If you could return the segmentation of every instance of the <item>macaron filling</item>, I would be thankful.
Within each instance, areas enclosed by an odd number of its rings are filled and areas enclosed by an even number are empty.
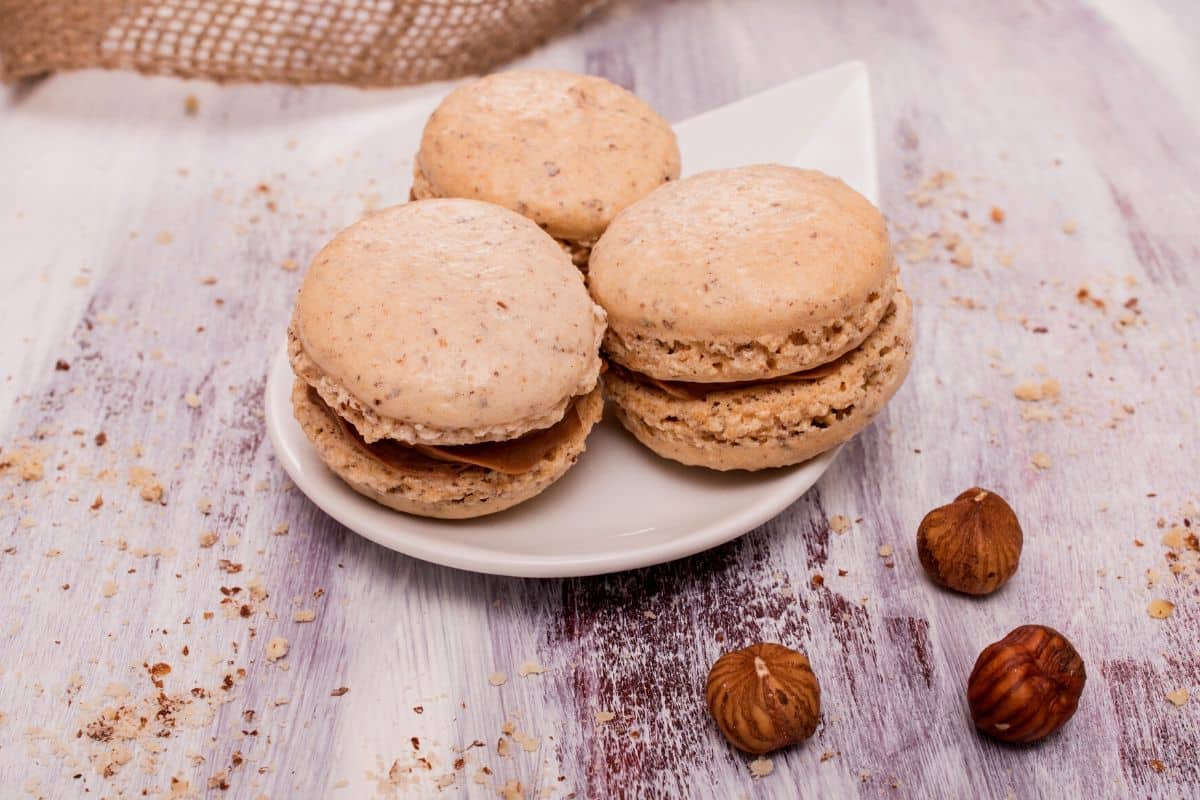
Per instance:
[[[851,354],[845,354],[835,360],[813,368],[784,375],[758,380],[748,380],[724,382],[700,382],[669,380],[661,380],[633,370],[611,361],[607,362],[608,368],[618,373],[627,380],[633,380],[642,384],[655,387],[672,397],[683,400],[705,400],[710,394],[765,386],[773,384],[798,383],[816,381],[834,374],[848,359]]]
[[[309,399],[323,409],[330,419],[357,448],[389,468],[403,472],[426,472],[432,469],[445,468],[456,470],[479,468],[509,475],[518,475],[532,470],[562,444],[576,438],[585,425],[578,407],[584,396],[576,398],[560,421],[548,428],[532,431],[514,439],[458,446],[410,445],[390,438],[369,443],[347,422],[325,403],[317,391],[310,386],[308,390]]]

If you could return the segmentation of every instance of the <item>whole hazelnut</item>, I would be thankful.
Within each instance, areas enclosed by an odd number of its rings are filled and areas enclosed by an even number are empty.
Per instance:
[[[998,740],[1014,743],[1028,743],[1040,740],[1061,728],[1074,714],[1086,681],[1084,662],[1069,641],[1054,629],[1039,625],[1026,625],[1016,628],[1001,640],[986,647],[978,658],[968,681],[967,697],[974,723],[978,729]]]
[[[713,665],[707,678],[706,697],[709,710],[721,731],[732,745],[748,753],[761,754],[797,743],[810,737],[816,729],[820,710],[820,687],[806,656],[781,645],[772,643],[759,643],[723,655]]]
[[[977,595],[989,594],[1004,585],[1017,570],[1023,543],[1023,533],[1017,517],[1006,501],[994,492],[974,487],[958,495],[953,502],[930,511],[920,523],[917,536],[918,555],[927,574],[937,584],[966,594]]]

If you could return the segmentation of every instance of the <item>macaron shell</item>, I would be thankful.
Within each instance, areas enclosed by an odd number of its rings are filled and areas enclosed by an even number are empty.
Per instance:
[[[590,300],[579,273],[554,240],[528,220],[503,208],[470,200],[432,200],[388,208],[343,230],[319,253],[305,277],[289,333],[289,348],[293,369],[370,442],[383,438],[450,445],[509,439],[559,421],[574,398],[595,388],[599,371],[598,345],[604,330],[604,312]]]
[[[680,173],[680,156],[675,136],[668,123],[632,93],[602,78],[552,70],[518,70],[494,74],[454,90],[429,117],[414,165],[414,195],[418,197],[465,197],[493,202],[528,216],[557,238],[591,246],[619,211]]]
[[[387,507],[407,513],[436,518],[461,519],[481,516],[505,510],[539,494],[560,478],[585,450],[587,433],[601,418],[603,406],[602,392],[599,387],[578,400],[578,408],[583,425],[579,433],[550,452],[536,468],[516,476],[479,468],[460,468],[434,463],[426,473],[401,472],[370,456],[330,416],[330,412],[310,396],[308,383],[298,379],[293,387],[292,400],[295,417],[327,466],[357,492]]]
[[[576,240],[553,237],[576,266],[585,271],[590,255],[591,249],[597,237],[590,237],[586,239]],[[419,170],[414,173],[413,185],[410,189],[410,200],[435,199],[439,197]]]
[[[896,392],[906,377],[912,358],[912,301],[899,289],[883,322],[858,349],[851,353],[835,373],[809,383],[780,382],[714,393],[702,400],[681,400],[658,389],[609,370],[604,376],[605,389],[622,424],[653,452],[681,463],[719,470],[756,470],[800,463],[845,442],[868,425]]]
[[[834,359],[857,346],[870,333],[888,307],[894,287],[894,261],[884,218],[870,202],[839,180],[819,172],[777,165],[758,165],[704,173],[661,187],[617,216],[589,256],[589,289],[610,316],[605,349],[617,362],[660,379],[716,382],[765,378],[808,369]]]

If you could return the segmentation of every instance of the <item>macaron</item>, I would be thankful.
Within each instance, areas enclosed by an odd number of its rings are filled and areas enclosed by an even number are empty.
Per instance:
[[[553,239],[528,219],[498,206],[464,198],[414,202],[385,209],[341,231],[317,254],[304,279],[289,328],[289,355],[296,379],[292,398],[295,416],[327,466],[360,493],[396,510],[432,517],[465,518],[501,511],[539,494],[565,473],[585,449],[586,436],[601,416],[599,345],[605,328],[605,313],[589,297],[580,274]]]
[[[517,70],[493,74],[454,90],[437,108],[426,124],[415,161],[412,198],[461,197],[496,203],[528,217],[559,241],[578,267],[586,269],[590,249],[617,213],[661,185],[679,177],[680,154],[674,133],[668,123],[636,95],[602,78],[552,70]]]
[[[644,444],[665,458],[719,470],[754,470],[800,463],[853,437],[879,413],[907,376],[912,350],[912,304],[899,285],[885,219],[871,203],[840,180],[815,171],[776,165],[758,165],[703,173],[662,187],[617,216],[595,247],[590,259],[589,286],[594,298],[609,314],[603,349],[611,366],[603,379],[619,420]]]

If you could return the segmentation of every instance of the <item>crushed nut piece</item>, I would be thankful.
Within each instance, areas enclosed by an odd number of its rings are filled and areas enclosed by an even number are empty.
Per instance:
[[[266,656],[269,661],[274,662],[286,656],[289,650],[289,643],[284,637],[273,637],[268,643],[266,650]]]
[[[1033,381],[1020,384],[1015,388],[1013,393],[1016,398],[1024,402],[1039,402],[1043,400],[1057,401],[1061,392],[1061,386],[1057,380],[1051,378],[1041,382]]]
[[[538,675],[542,674],[546,671],[544,667],[532,660],[528,660],[521,664],[518,670],[519,676],[524,677],[531,675]]]
[[[1155,619],[1165,619],[1171,616],[1175,607],[1174,603],[1161,599],[1151,601],[1147,609],[1149,616]]]
[[[138,488],[140,497],[147,502],[163,503],[164,487],[158,482],[154,470],[141,466],[132,466],[129,471],[128,483],[133,487]]]
[[[536,752],[540,746],[540,737],[530,735],[518,730],[512,734],[512,738],[520,745],[525,752]]]

